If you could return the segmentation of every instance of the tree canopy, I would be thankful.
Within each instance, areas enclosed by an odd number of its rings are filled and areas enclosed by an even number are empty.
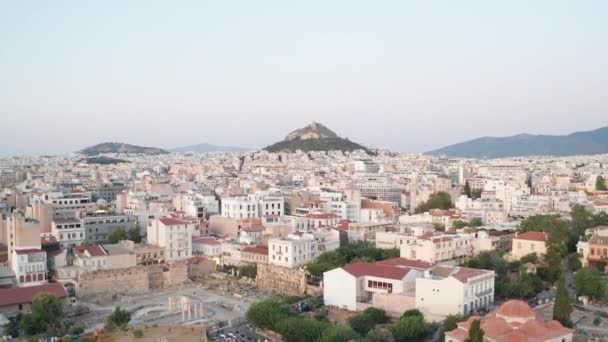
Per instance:
[[[430,211],[432,209],[441,209],[445,210],[449,209],[453,207],[453,205],[450,194],[446,192],[440,191],[430,195],[428,200],[418,205],[418,206],[415,210],[416,213],[422,213]]]
[[[482,330],[481,325],[481,321],[479,320],[474,320],[469,328],[469,332],[468,337],[465,341],[466,342],[483,342],[484,331]]]
[[[389,320],[384,310],[379,309],[371,307],[363,311],[362,313],[352,317],[349,320],[349,324],[354,331],[363,336],[367,334],[370,330],[374,328],[376,325],[385,323]]]
[[[274,331],[278,323],[283,320],[290,317],[291,313],[287,305],[275,297],[255,303],[251,304],[246,314],[247,319],[255,326],[262,329],[272,330]]]
[[[340,267],[346,264],[359,261],[362,262],[371,262],[383,260],[399,256],[399,249],[384,249],[376,248],[372,243],[366,242],[355,242],[339,248],[333,251],[322,253],[317,259],[306,266],[307,271],[314,276],[322,276],[324,272]]]
[[[594,268],[590,268],[586,267],[578,270],[575,276],[575,283],[578,296],[587,296],[592,300],[601,299],[605,297],[606,293],[606,284],[604,280],[600,271]]]
[[[127,233],[124,228],[118,228],[112,232],[108,238],[108,243],[113,244],[115,244],[123,240],[128,240],[129,238]]]
[[[429,324],[425,321],[423,316],[417,315],[408,316],[400,318],[398,322],[394,326],[394,337],[396,342],[416,342],[421,341],[431,333],[431,328]]]
[[[599,175],[596,179],[596,190],[599,191],[605,191],[607,190],[606,181],[603,176]]]
[[[571,314],[573,310],[567,289],[566,289],[564,277],[563,276],[559,279],[557,287],[553,313],[553,319],[559,321],[563,325],[567,327],[572,327]]]

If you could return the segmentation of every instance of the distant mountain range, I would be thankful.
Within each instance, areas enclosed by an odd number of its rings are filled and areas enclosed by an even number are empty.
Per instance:
[[[78,152],[89,156],[93,156],[106,153],[112,153],[135,154],[155,155],[162,154],[167,154],[168,152],[162,149],[153,147],[144,147],[122,143],[112,142],[108,142],[104,143],[101,143],[84,149]]]
[[[197,152],[201,153],[216,152],[242,152],[251,151],[252,149],[230,146],[222,146],[205,143],[201,143],[201,144],[182,147],[173,148],[168,151],[172,152],[176,152],[180,153],[187,152]]]
[[[322,124],[314,122],[307,126],[296,130],[288,134],[284,140],[263,148],[270,152],[293,152],[300,150],[304,152],[315,151],[333,151],[331,150],[347,151],[362,150],[370,152],[366,147],[346,139],[342,138]]]
[[[424,153],[430,155],[472,158],[497,158],[527,156],[562,156],[608,154],[608,127],[603,127],[595,130],[577,132],[566,135],[541,135],[523,134],[507,137],[484,137],[448,146]]]

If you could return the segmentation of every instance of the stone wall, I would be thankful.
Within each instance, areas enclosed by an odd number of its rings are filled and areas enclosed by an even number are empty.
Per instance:
[[[124,269],[108,270],[102,270],[95,272],[82,275],[79,278],[76,294],[78,298],[90,298],[104,296],[109,294],[132,295],[144,293],[150,290],[161,289],[167,287],[181,284],[188,280],[188,265],[184,262],[175,262],[168,264],[161,265],[139,266]]]
[[[142,266],[116,270],[101,270],[96,272],[84,274],[79,277],[76,293],[79,298],[88,298],[96,296],[103,293],[128,294],[138,294],[143,293],[149,290],[148,269]]]
[[[181,284],[185,282],[189,279],[188,276],[188,264],[184,261],[180,261],[178,262],[174,262],[167,264],[163,270],[163,274],[164,286],[167,287]]]
[[[258,288],[268,291],[272,291],[281,294],[299,296],[306,294],[307,288],[306,275],[304,271],[297,269],[293,269],[271,265],[258,264],[256,281]]]

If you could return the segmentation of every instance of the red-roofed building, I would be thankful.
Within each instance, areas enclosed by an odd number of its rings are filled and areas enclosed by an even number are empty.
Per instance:
[[[512,260],[518,260],[527,255],[535,253],[540,257],[546,254],[546,242],[550,234],[543,232],[529,231],[524,233],[518,234],[513,238],[511,256]]]
[[[268,258],[269,252],[268,247],[262,246],[248,246],[250,247],[245,247],[241,249],[241,260],[242,262],[259,264],[258,263],[264,264],[268,264]]]
[[[570,342],[573,340],[573,330],[565,327],[560,323],[554,320],[548,321],[544,320],[541,315],[533,311],[526,302],[518,300],[509,300],[494,311],[482,317],[476,316],[471,316],[466,321],[458,323],[458,327],[454,330],[446,332],[445,342],[464,342],[468,337],[470,327],[474,321],[479,320],[481,324],[481,328],[484,332],[484,336],[483,341],[494,342],[494,341],[501,342]]]
[[[210,258],[219,258],[221,255],[221,242],[220,242],[214,238],[210,237],[193,237],[192,239],[193,253],[200,254],[204,255]]]
[[[396,266],[401,262],[395,260],[384,263],[353,263],[324,273],[323,288],[325,305],[353,311],[361,311],[370,306],[381,308],[391,314],[397,315],[415,307],[415,301],[414,292],[415,280],[420,273],[417,269],[400,266]]]
[[[47,293],[61,299],[66,299],[68,295],[65,288],[61,284],[55,283],[46,284],[28,287],[3,289],[0,289],[0,313],[11,315],[19,312],[28,310],[35,296],[41,293]]]
[[[181,220],[169,217],[153,220],[151,225],[147,229],[147,237],[148,243],[165,248],[165,260],[170,261],[182,260],[189,259],[192,255],[192,238],[197,227],[195,222]]]

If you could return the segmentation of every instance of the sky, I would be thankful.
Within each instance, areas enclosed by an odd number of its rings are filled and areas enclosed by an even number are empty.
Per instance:
[[[0,155],[69,153],[106,140],[166,148],[203,143],[260,148],[280,140],[291,131],[316,120],[343,136],[363,144],[405,152],[421,152],[482,136],[504,136],[522,133],[562,134],[597,128],[608,124],[608,1],[602,0],[391,1],[325,0],[202,1],[107,0],[99,1],[0,1]]]

